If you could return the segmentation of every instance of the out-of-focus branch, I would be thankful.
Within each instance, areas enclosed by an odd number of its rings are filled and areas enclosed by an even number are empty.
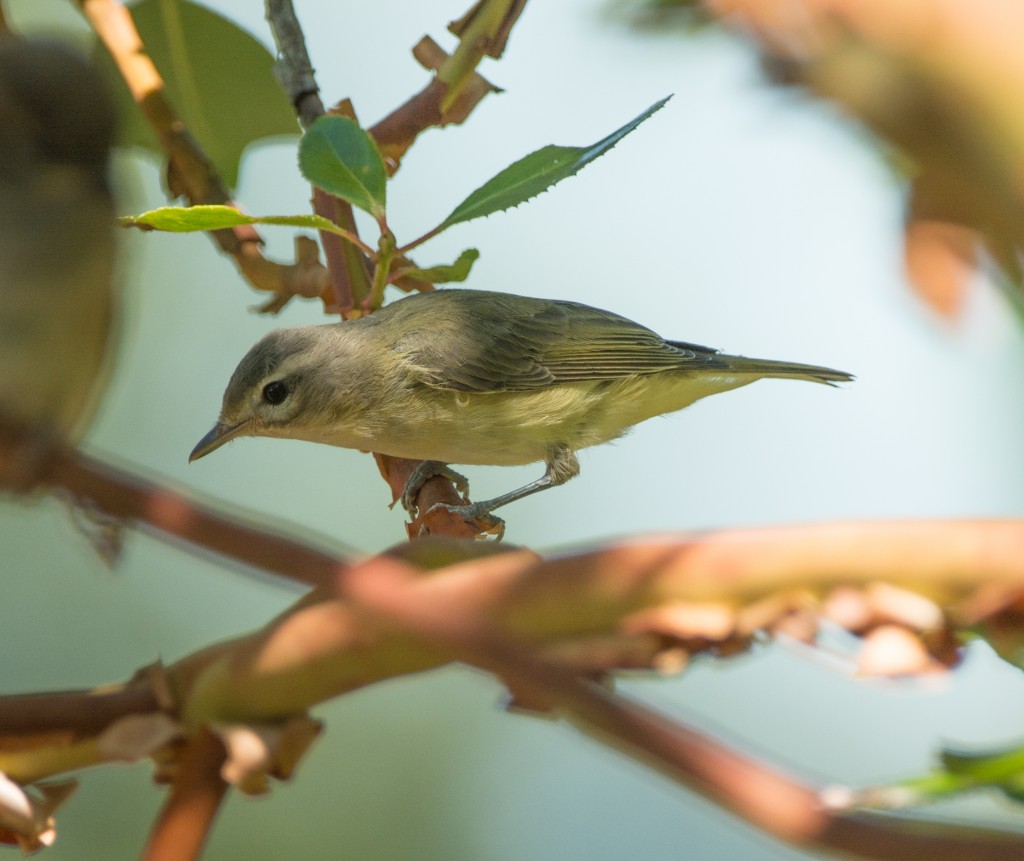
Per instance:
[[[145,861],[192,861],[199,858],[216,816],[226,795],[228,785],[220,774],[225,757],[225,749],[220,739],[208,729],[202,728],[191,738],[180,760],[178,773],[170,793],[155,823],[146,847],[141,857]]]
[[[995,0],[981,4],[952,0],[907,0],[896,5],[882,0],[808,0],[782,4],[768,0],[705,0],[705,6],[722,22],[753,38],[765,50],[769,70],[781,81],[805,85],[818,94],[837,101],[910,159],[913,189],[906,242],[908,271],[933,308],[951,316],[961,307],[967,277],[981,258],[977,246],[983,247],[1020,289],[1022,276],[1018,250],[1024,245],[1024,187],[1019,168],[1024,152],[1024,65],[1015,36],[1024,26],[1024,8],[1014,0]]]
[[[119,0],[76,0],[87,20],[112,57],[132,96],[157,137],[168,159],[168,186],[171,194],[184,196],[191,204],[234,204],[227,189],[213,166],[165,97],[163,80],[148,55],[128,11]],[[297,242],[295,264],[283,264],[269,260],[263,253],[261,236],[251,225],[211,231],[211,235],[222,251],[232,256],[246,280],[257,289],[275,293],[279,297],[267,306],[276,311],[294,294],[309,298],[326,296],[333,302],[327,270],[317,261],[315,244]]]
[[[0,488],[23,490],[38,486],[64,491],[80,504],[97,507],[115,518],[152,528],[158,536],[193,549],[212,553],[252,569],[273,574],[307,585],[316,585],[329,581],[345,563],[339,554],[326,552],[290,537],[266,524],[256,525],[257,518],[251,514],[238,517],[224,513],[224,506],[205,505],[161,485],[73,450],[51,445],[35,437],[19,434],[0,422]]]
[[[765,610],[767,598],[799,587],[823,604],[830,590],[887,582],[889,589],[913,587],[942,605],[953,623],[987,623],[1024,592],[1024,521],[981,521],[837,524],[734,531],[636,541],[541,561],[529,551],[450,539],[418,541],[351,568],[337,563],[329,583],[319,586],[262,629],[189,655],[149,678],[155,695],[137,700],[141,714],[151,714],[154,701],[186,734],[219,723],[280,726],[325,699],[389,678],[430,669],[454,660],[474,662],[506,679],[517,696],[538,707],[558,709],[594,732],[786,840],[881,858],[921,858],[935,843],[899,821],[823,809],[837,798],[623,700],[608,697],[576,677],[597,676],[622,667],[660,667],[658,656],[668,650],[716,650],[776,624]],[[57,743],[40,735],[18,752],[0,743],[0,768],[21,780],[34,780],[104,759],[87,738],[102,720],[77,729],[74,700],[89,693],[56,695],[54,701],[68,717]],[[973,851],[984,842],[981,830],[938,830],[944,840]],[[675,612],[675,628],[638,625],[637,619],[658,610]],[[730,625],[701,626],[708,613],[692,613],[697,606],[732,613]],[[0,738],[23,736],[24,725],[4,727],[5,701],[0,698]],[[1005,858],[1005,843],[994,837],[990,848],[970,857]],[[301,718],[294,732],[303,747],[316,733]],[[902,857],[889,848],[889,840],[906,851]],[[43,713],[43,698],[32,707]],[[68,747],[68,734],[80,741]]]
[[[858,523],[728,531],[687,538],[647,539],[542,561],[526,550],[486,554],[488,544],[452,540],[415,542],[403,552],[419,566],[445,564],[444,570],[420,577],[417,587],[425,602],[447,599],[451,612],[488,620],[495,627],[533,645],[554,651],[573,643],[578,660],[592,643],[603,649],[608,637],[654,642],[647,666],[659,666],[658,655],[667,651],[733,650],[760,630],[771,630],[788,612],[783,605],[772,615],[770,597],[799,588],[821,604],[834,587],[867,586],[878,581],[914,590],[941,604],[956,625],[979,594],[999,590],[1007,600],[1024,592],[1024,521]],[[233,719],[262,720],[303,711],[321,700],[386,678],[427,669],[452,659],[448,652],[423,650],[407,632],[369,628],[346,602],[337,600],[329,588],[320,586],[262,630],[187,658],[167,668],[176,689],[194,692],[185,708],[188,722],[202,722],[227,712]],[[590,669],[614,671],[619,653],[613,651],[604,666],[590,664]],[[648,623],[644,618],[659,608],[670,618]],[[700,607],[717,610],[710,626]],[[989,603],[989,614],[997,614],[1006,601]],[[907,615],[906,628],[914,628],[913,614]],[[947,648],[940,637],[937,655]]]
[[[428,600],[407,567],[390,560],[380,560],[351,571],[339,580],[339,593],[382,622],[450,653],[454,657],[503,678],[517,696],[567,717],[581,729],[721,805],[750,824],[799,847],[842,852],[849,857],[890,861],[931,861],[935,858],[1004,861],[1019,857],[1023,838],[1021,834],[940,823],[911,822],[891,816],[836,811],[827,801],[837,790],[818,786],[732,750],[719,741],[619,695],[615,695],[561,667],[538,659],[525,645],[497,632],[488,617],[466,613],[464,606],[453,607],[449,596],[436,593]]]

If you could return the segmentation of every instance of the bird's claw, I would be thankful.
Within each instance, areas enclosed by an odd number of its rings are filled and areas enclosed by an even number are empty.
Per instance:
[[[427,511],[427,515],[440,510],[447,511],[459,517],[466,522],[477,522],[485,526],[485,532],[496,535],[496,540],[500,541],[504,535],[505,529],[505,523],[503,519],[493,514],[485,503],[477,503],[462,505],[456,505],[445,503],[436,503]]]
[[[469,483],[466,477],[452,469],[444,462],[428,460],[420,463],[413,471],[407,481],[402,493],[401,500],[403,507],[414,519],[417,515],[418,509],[416,498],[420,490],[427,481],[434,477],[439,476],[446,478],[454,485],[458,493],[465,498],[469,492]]]

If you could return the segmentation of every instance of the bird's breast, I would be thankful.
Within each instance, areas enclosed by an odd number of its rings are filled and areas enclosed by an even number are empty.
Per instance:
[[[439,390],[421,386],[409,388],[403,395],[389,397],[386,403],[329,429],[315,441],[413,459],[430,459],[455,464],[514,465],[543,461],[553,445],[565,445],[574,450],[614,440],[640,421],[660,414],[681,409],[704,396],[737,387],[755,379],[672,373],[629,377],[616,380],[557,383],[534,391],[485,393]]]

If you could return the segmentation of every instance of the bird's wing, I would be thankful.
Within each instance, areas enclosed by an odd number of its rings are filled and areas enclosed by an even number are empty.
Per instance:
[[[713,349],[677,342],[669,343],[650,330],[619,315],[571,302],[527,298],[465,290],[451,290],[415,298],[437,305],[442,296],[449,295],[445,315],[432,316],[431,336],[404,337],[398,346],[422,381],[431,387],[470,392],[527,391],[543,388],[556,382],[597,381],[690,368],[728,368],[728,363],[719,358]],[[403,299],[395,308],[413,301]]]

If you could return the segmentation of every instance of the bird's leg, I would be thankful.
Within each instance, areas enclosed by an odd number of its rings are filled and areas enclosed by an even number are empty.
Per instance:
[[[500,507],[546,489],[563,484],[580,473],[579,463],[573,451],[566,445],[556,445],[549,449],[546,461],[546,472],[542,477],[521,487],[492,499],[465,505],[452,505],[444,503],[435,504],[430,510],[445,509],[467,520],[471,520],[483,517]]]
[[[434,460],[426,460],[420,462],[410,475],[402,492],[401,501],[404,508],[414,518],[417,514],[416,497],[419,491],[428,480],[436,476],[441,476],[451,481],[459,493],[465,498],[469,492],[469,483],[466,477],[453,470],[445,463]]]

